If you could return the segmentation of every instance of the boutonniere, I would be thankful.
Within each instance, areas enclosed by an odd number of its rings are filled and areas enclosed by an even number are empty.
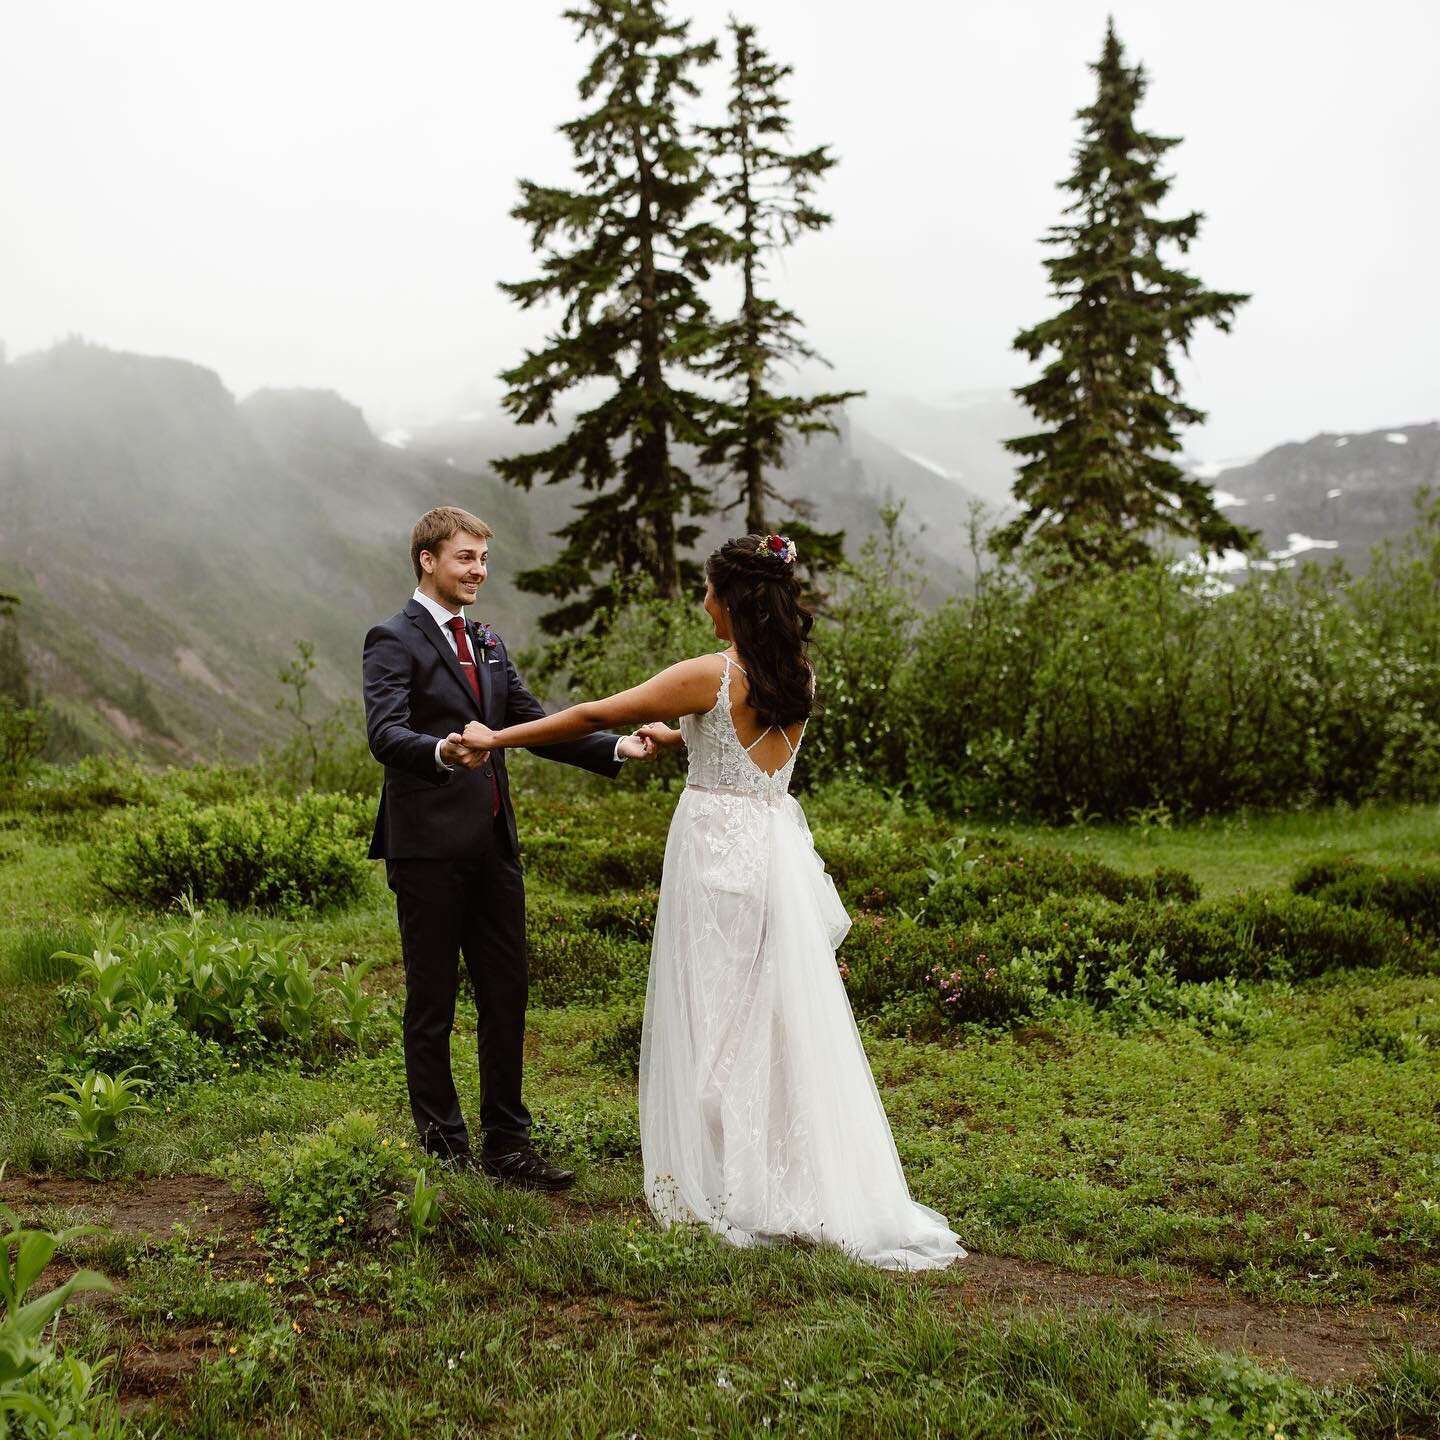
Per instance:
[[[487,651],[493,651],[499,643],[499,639],[488,624],[481,622],[477,622],[477,640],[482,648]]]

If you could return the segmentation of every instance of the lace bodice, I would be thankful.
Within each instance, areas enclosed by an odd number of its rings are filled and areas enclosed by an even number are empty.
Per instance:
[[[682,717],[680,727],[688,752],[688,788],[738,794],[773,803],[786,797],[798,750],[798,743],[793,747],[789,758],[774,774],[768,774],[752,759],[736,733],[731,712],[730,681],[732,670],[741,668],[727,657],[714,707],[702,714]],[[764,734],[751,744],[758,745]]]

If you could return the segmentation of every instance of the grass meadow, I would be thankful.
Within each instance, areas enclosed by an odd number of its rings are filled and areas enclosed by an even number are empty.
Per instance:
[[[39,1288],[85,1264],[114,1286],[79,1298],[59,1319],[59,1350],[94,1366],[83,1424],[111,1436],[1193,1436],[1440,1437],[1440,821],[1433,807],[1392,807],[1048,829],[933,816],[860,788],[830,788],[805,801],[817,843],[858,920],[839,957],[915,1198],[944,1211],[975,1257],[938,1276],[881,1275],[827,1248],[730,1249],[702,1233],[657,1230],[643,1207],[634,1074],[655,882],[673,793],[543,788],[523,791],[533,988],[525,1083],[541,1146],[581,1174],[562,1198],[503,1191],[471,1176],[416,1176],[396,1013],[403,986],[390,893],[368,864],[342,903],[286,903],[266,913],[198,898],[202,922],[123,898],[124,839],[158,823],[155,797],[101,806],[16,803],[0,816],[0,1197],[29,1227],[107,1226],[64,1243]],[[274,1015],[249,991],[221,1014],[211,996],[98,1021],[102,985],[54,952],[158,954],[187,927],[196,948],[243,936],[251,954],[290,957]],[[129,1058],[145,1087],[106,1143],[83,1141],[55,1093],[97,1058]],[[473,1004],[463,990],[452,1053],[463,1102],[476,1113]],[[347,966],[364,974],[344,1003],[326,988]]]

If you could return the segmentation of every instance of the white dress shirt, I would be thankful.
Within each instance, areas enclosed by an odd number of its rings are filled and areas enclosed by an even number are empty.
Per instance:
[[[412,598],[421,605],[432,615],[453,652],[458,656],[458,645],[455,633],[449,627],[449,622],[457,616],[464,618],[464,608],[457,612],[452,611],[417,588]],[[436,741],[435,758],[438,771],[448,771],[454,768],[445,763],[440,756],[444,738]],[[617,740],[614,759],[622,764],[626,758],[619,753],[619,740]],[[478,665],[482,661],[472,651],[472,662]]]

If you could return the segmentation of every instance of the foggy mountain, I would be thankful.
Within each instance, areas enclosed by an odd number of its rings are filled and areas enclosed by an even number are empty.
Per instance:
[[[1252,462],[1236,466],[1197,466],[1194,473],[1213,482],[1223,510],[1240,523],[1259,530],[1271,555],[1292,558],[1314,551],[1310,558],[1342,557],[1353,571],[1366,568],[1371,548],[1381,540],[1402,535],[1414,524],[1414,497],[1421,485],[1440,486],[1440,425],[1434,422],[1366,433],[1324,433],[1303,442],[1280,445]]]
[[[96,745],[126,744],[160,759],[216,752],[250,756],[282,727],[277,674],[298,638],[315,644],[314,692],[320,704],[358,697],[360,649],[367,626],[402,605],[413,587],[407,536],[416,516],[437,503],[457,503],[487,518],[497,533],[480,613],[517,649],[537,638],[536,618],[549,601],[517,591],[512,575],[551,556],[579,488],[571,483],[519,492],[487,472],[494,457],[548,444],[551,432],[476,413],[381,441],[358,409],[330,391],[262,390],[237,403],[214,372],[189,362],[122,353],[69,341],[0,366],[0,588],[20,593],[19,632],[36,681]],[[1026,430],[1025,413],[1001,396],[983,395],[939,405],[900,400],[866,402],[841,420],[841,433],[797,444],[779,484],[786,494],[811,502],[821,527],[845,530],[850,554],[881,528],[880,508],[903,501],[902,527],[933,604],[968,584],[967,519],[976,499],[999,501],[1008,482],[1000,439]],[[1432,424],[1283,445],[1247,466],[1201,469],[1274,550],[1295,550],[1294,539],[1338,542],[1338,554],[1361,566],[1373,541],[1409,528],[1413,492],[1440,470],[1440,426]],[[734,511],[709,517],[700,553],[743,523]]]
[[[521,493],[484,471],[493,456],[547,443],[545,433],[472,417],[432,428],[400,445],[379,441],[359,410],[331,392],[262,390],[237,403],[214,372],[189,362],[116,352],[78,340],[0,365],[0,587],[22,596],[17,623],[36,683],[96,745],[127,744],[160,759],[223,751],[250,756],[283,724],[273,707],[283,692],[276,675],[299,638],[315,644],[314,692],[320,703],[358,697],[360,651],[366,627],[402,605],[413,587],[407,537],[416,517],[435,504],[456,503],[485,517],[498,532],[480,613],[517,648],[536,637],[535,619],[549,601],[516,591],[510,576],[556,553],[552,534],[567,518],[577,487],[562,485]],[[848,434],[799,446],[783,488],[815,501],[819,524],[847,530],[852,550],[880,527],[879,506],[902,499],[919,562],[935,599],[963,584],[956,560],[969,492],[875,438]],[[718,539],[739,527],[734,514],[711,517],[706,538]]]

